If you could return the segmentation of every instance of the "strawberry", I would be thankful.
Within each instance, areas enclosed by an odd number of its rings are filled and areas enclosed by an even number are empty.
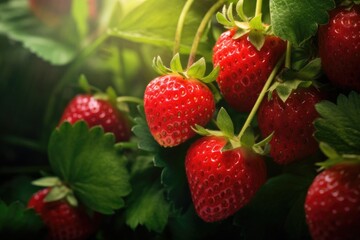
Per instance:
[[[213,49],[213,60],[214,66],[220,66],[220,72],[217,79],[218,86],[227,103],[236,110],[242,112],[250,112],[261,90],[274,67],[285,51],[286,47],[286,43],[278,37],[272,36],[265,36],[265,41],[260,51],[250,42],[248,33],[234,40],[237,29],[233,28],[221,34]]]
[[[211,91],[205,84],[195,79],[186,79],[180,75],[171,74],[158,77],[153,80],[147,85],[144,95],[144,106],[146,118],[151,134],[160,145],[167,147],[172,147],[184,142],[196,134],[191,128],[196,124],[204,126],[210,121],[215,110],[215,101]]]
[[[28,203],[28,208],[33,208],[40,216],[49,230],[49,235],[50,239],[55,240],[79,240],[86,239],[93,234],[96,230],[99,223],[98,218],[92,219],[84,209],[80,207],[73,207],[68,204],[65,200],[61,200],[50,202],[45,202],[44,199],[50,191],[50,188],[45,188],[35,193],[30,199]]]
[[[322,67],[330,82],[341,89],[360,91],[360,70],[359,66],[360,58],[360,5],[353,5],[350,9],[343,7],[338,7],[330,12],[330,19],[328,23],[319,27],[318,35],[319,55],[322,61]]]
[[[61,118],[60,123],[67,121],[73,124],[74,123],[80,120],[84,120],[91,127],[99,125],[102,126],[105,132],[111,132],[115,134],[116,141],[128,141],[131,135],[129,124],[127,120],[120,111],[113,107],[111,103],[105,100],[95,98],[94,96],[87,94],[81,94],[74,97],[69,103],[65,109]]]
[[[266,171],[264,162],[261,156],[256,154],[250,149],[242,147],[224,151],[222,150],[227,143],[227,138],[218,136],[205,136],[193,143],[186,154],[185,167],[192,198],[197,213],[205,222],[212,222],[224,219],[232,215],[251,200],[258,189],[266,180]]]
[[[305,205],[306,220],[313,240],[352,240],[359,239],[360,233],[360,164],[348,163],[341,163],[333,166],[323,171],[316,177],[308,190]]]
[[[258,123],[262,136],[267,136],[274,132],[273,136],[270,142],[270,156],[279,164],[287,164],[313,154],[318,151],[318,144],[313,136],[315,129],[312,122],[319,116],[315,108],[315,104],[316,104],[325,98],[323,93],[322,93],[313,87],[308,88],[299,88],[291,93],[285,102],[280,99],[276,91],[273,91],[271,100],[264,99],[259,108],[258,113]]]

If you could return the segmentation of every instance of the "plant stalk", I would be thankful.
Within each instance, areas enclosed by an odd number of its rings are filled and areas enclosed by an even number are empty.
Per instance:
[[[257,0],[256,5],[255,16],[258,16],[262,14],[262,0]]]
[[[286,68],[290,69],[291,67],[291,49],[292,45],[288,40],[287,42],[286,56],[285,61],[285,68]]]
[[[191,48],[187,67],[189,67],[193,64],[195,60],[198,47],[199,43],[208,23],[211,19],[215,12],[224,4],[224,0],[220,0],[214,4],[205,15],[200,24],[198,28]]]
[[[182,33],[185,21],[186,16],[190,9],[192,4],[193,4],[194,0],[187,0],[182,10],[178,20],[175,36],[173,51],[173,55],[174,55],[179,52]]]
[[[243,126],[238,136],[238,139],[242,140],[241,139],[246,130],[250,125],[259,107],[269,88],[273,80],[277,74],[280,68],[284,61],[285,56],[282,56],[280,60],[279,60],[274,68],[271,73],[266,82],[257,99]]]

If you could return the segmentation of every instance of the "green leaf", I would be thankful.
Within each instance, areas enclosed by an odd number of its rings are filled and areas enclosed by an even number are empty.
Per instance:
[[[252,127],[248,127],[245,131],[240,140],[241,144],[241,145],[252,148],[254,146],[255,142],[255,138],[254,133]]]
[[[73,125],[66,122],[52,133],[49,143],[49,158],[51,166],[56,175],[71,188],[78,199],[88,207],[93,210],[106,214],[112,214],[115,210],[125,206],[122,197],[127,196],[131,190],[129,180],[129,176],[123,157],[118,155],[114,146],[114,135],[109,133],[104,134],[104,131],[99,127],[88,128],[86,122],[80,121]]]
[[[185,1],[183,0],[172,0],[170,4],[168,0],[147,0],[133,8],[124,15],[116,26],[113,26],[110,30],[110,34],[114,36],[129,40],[129,41],[145,43],[170,48],[173,46],[174,42],[176,28],[181,11]],[[216,1],[214,0],[208,0],[206,1],[194,1],[193,5],[187,15],[183,29],[180,49],[180,53],[189,53],[192,45],[193,39],[196,33],[198,27],[205,13]],[[204,39],[199,45],[199,53],[207,57],[211,58],[212,43]],[[119,13],[115,13],[115,15],[119,15]]]
[[[140,225],[144,225],[149,231],[162,232],[168,221],[170,209],[170,205],[165,199],[164,189],[160,183],[160,178],[161,170],[158,168],[154,168],[152,158],[147,156],[138,156],[131,168],[131,175],[133,190],[127,199],[127,206],[125,212],[126,223],[134,230]]]
[[[286,101],[293,91],[301,87],[304,88],[309,87],[312,83],[311,81],[295,80],[288,80],[286,81],[281,83],[277,82],[274,86],[276,86],[276,91],[278,95],[283,102],[287,102]]]
[[[26,208],[22,203],[18,202],[14,202],[8,205],[0,200],[0,239],[43,239],[39,236],[39,232],[43,225],[41,220],[34,210]]]
[[[206,83],[210,83],[216,80],[220,70],[220,67],[218,66],[216,66],[208,75],[200,79],[202,82]]]
[[[176,147],[163,149],[156,154],[154,158],[154,162],[155,166],[162,168],[161,179],[161,183],[165,189],[167,198],[175,209],[181,212],[187,209],[191,203],[191,198],[186,176],[184,160],[186,155],[187,150],[192,142],[187,142]]]
[[[55,65],[64,65],[72,61],[76,56],[78,52],[78,46],[74,42],[64,38],[57,28],[57,32],[45,26],[31,14],[28,8],[27,1],[15,0],[8,3],[0,4],[0,34],[3,34],[13,40],[21,42],[23,46],[39,57]]]
[[[145,225],[149,231],[162,232],[164,228],[167,223],[169,212],[169,206],[164,200],[164,192],[155,188],[148,188],[143,190],[144,191],[138,198],[135,204],[129,206],[126,210],[127,219],[126,223],[134,230],[138,225]]]
[[[323,24],[327,23],[329,18],[328,11],[335,7],[334,0],[321,0],[323,1],[313,0],[302,1],[294,0],[272,0],[270,3],[271,22],[273,33],[283,39],[287,40],[296,45],[302,44],[303,42],[316,34],[319,24]]]
[[[132,129],[132,131],[138,139],[138,148],[149,152],[158,152],[161,147],[160,146],[153,137],[148,127],[147,123],[145,119],[144,106],[142,105],[138,105],[138,111],[140,115],[140,116],[134,119],[136,124],[135,125]]]
[[[70,190],[70,189],[63,185],[59,185],[61,186],[56,186],[51,188],[51,189],[44,199],[44,202],[50,202],[57,201],[66,197],[68,194]]]
[[[91,93],[91,88],[85,75],[83,74],[81,74],[79,80],[79,84],[80,88],[84,90],[87,93]]]
[[[231,218],[220,222],[210,224],[205,222],[197,215],[193,206],[191,205],[187,210],[180,214],[176,212],[176,215],[171,218],[168,225],[171,230],[171,235],[172,239],[181,240],[193,240],[216,239],[222,239],[227,235],[226,239],[234,239],[234,234],[232,231],[230,234],[225,230],[231,229],[232,225]]]
[[[236,11],[238,15],[242,21],[247,22],[248,20],[248,18],[244,12],[244,0],[239,0],[236,6]]]
[[[88,28],[88,23],[87,23],[89,15],[89,5],[88,1],[80,0],[74,0],[73,2],[72,0],[71,10],[72,16],[75,21],[76,26],[81,39],[84,39],[88,33],[89,29]]]
[[[255,48],[259,51],[260,51],[265,42],[265,37],[263,33],[259,31],[255,30],[251,30],[249,33],[249,40]]]
[[[312,39],[308,39],[310,40],[304,42],[301,46],[298,46],[292,45],[291,54],[291,69],[298,71],[304,67],[306,65],[314,58],[317,50],[313,43]]]
[[[195,131],[198,134],[202,136],[206,136],[211,135],[211,134],[208,129],[207,129],[200,125],[196,124],[195,123],[195,128],[192,128],[194,132]]]
[[[205,74],[206,70],[206,63],[204,58],[200,58],[199,60],[194,63],[188,68],[187,72],[186,72],[189,77],[199,79],[203,78]]]
[[[162,60],[160,56],[158,56],[153,59],[153,61],[152,66],[155,71],[160,75],[164,75],[170,73],[171,71],[172,70],[168,68],[164,65]]]
[[[327,143],[333,149],[340,154],[360,154],[360,124],[359,126],[360,118],[360,95],[355,92],[351,92],[348,96],[342,94],[338,96],[336,104],[329,101],[322,101],[315,106],[320,116],[315,122],[315,127],[316,129],[315,136],[318,141]]]
[[[161,233],[165,227],[168,221],[170,206],[165,200],[165,196],[163,188],[161,186],[160,182],[156,182],[150,186],[143,181],[145,179],[139,179],[134,185],[134,189],[137,189],[135,193],[130,195],[125,213],[126,217],[126,222],[134,231],[138,225],[144,225],[149,231],[153,231]]]
[[[257,153],[261,155],[266,155],[268,154],[270,149],[270,145],[269,144],[273,136],[274,132],[271,133],[271,134],[259,142],[255,143],[252,147],[253,150]]]
[[[265,30],[265,28],[262,22],[262,15],[257,15],[259,16],[256,16],[250,20],[249,24],[250,28],[256,30],[260,31],[260,32]]]
[[[329,158],[331,159],[334,158],[340,158],[341,156],[331,147],[327,144],[323,142],[320,142],[319,146],[320,146],[321,151]]]
[[[33,181],[32,180],[32,184],[36,186],[47,187],[51,187],[61,183],[60,179],[57,177],[44,177]]]
[[[313,176],[303,176],[286,173],[269,179],[258,191],[252,201],[235,215],[235,223],[243,228],[244,239],[266,239],[266,236],[275,236],[280,239],[308,239],[308,235],[307,226],[305,221],[304,204],[307,190],[313,180]],[[260,227],[263,231],[258,231]],[[285,224],[286,228],[283,227]]]
[[[218,12],[216,15],[216,18],[217,22],[224,26],[231,26],[232,22],[227,19],[222,13]]]
[[[232,120],[229,115],[224,108],[221,108],[218,113],[216,121],[218,128],[222,131],[224,135],[230,138],[232,138],[234,135],[234,126]]]
[[[170,63],[170,68],[175,72],[179,72],[177,73],[183,72],[183,69],[180,57],[180,54],[178,53],[176,54],[175,54]]]
[[[312,60],[302,68],[299,70],[298,74],[298,78],[302,80],[313,80],[317,79],[321,76],[322,72],[321,64],[321,60],[320,58],[316,58]]]
[[[71,193],[70,193],[66,195],[66,200],[69,204],[71,206],[76,207],[78,206],[78,202],[75,196]]]

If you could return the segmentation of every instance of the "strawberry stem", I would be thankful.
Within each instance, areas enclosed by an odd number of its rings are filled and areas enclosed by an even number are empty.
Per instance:
[[[255,17],[261,15],[262,13],[262,0],[257,0],[255,13]]]
[[[290,69],[291,67],[291,48],[292,46],[290,42],[288,40],[287,43],[286,55],[285,64],[285,68],[286,68]]]
[[[173,55],[174,55],[179,52],[180,47],[181,37],[185,20],[187,14],[190,8],[194,1],[195,0],[187,0],[182,10],[178,20],[175,36],[173,51]]]
[[[202,35],[206,28],[208,23],[217,10],[224,4],[224,0],[219,0],[213,5],[205,15],[200,24],[198,28],[195,36],[193,42],[190,52],[189,56],[188,63],[187,67],[189,68],[194,62],[196,57],[198,46],[200,42]]]
[[[238,139],[242,140],[241,139],[244,134],[246,130],[250,125],[258,109],[270,86],[272,82],[279,70],[284,61],[285,56],[282,56],[280,60],[279,60],[274,68],[271,73],[266,82],[257,99],[243,126],[238,136]]]

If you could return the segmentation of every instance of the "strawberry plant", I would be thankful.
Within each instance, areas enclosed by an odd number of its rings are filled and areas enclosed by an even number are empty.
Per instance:
[[[0,0],[0,106],[2,110],[0,121],[0,239],[94,239],[98,240],[121,239],[357,239],[360,233],[360,182],[360,87],[359,0],[203,0],[132,0],[82,1]]]

